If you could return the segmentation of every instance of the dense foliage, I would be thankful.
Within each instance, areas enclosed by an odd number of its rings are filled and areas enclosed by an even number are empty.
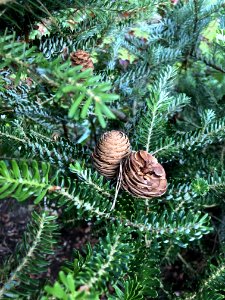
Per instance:
[[[224,166],[225,120],[225,4],[223,0],[180,0],[176,1],[142,0],[113,1],[103,0],[85,1],[69,0],[53,1],[15,0],[0,0],[0,141],[0,198],[3,202],[12,197],[25,206],[28,201],[32,213],[26,232],[11,256],[1,262],[0,281],[0,299],[137,299],[224,299],[225,291],[224,228],[225,213],[224,206],[225,171]],[[135,198],[120,188],[115,208],[111,210],[116,188],[116,181],[108,181],[97,173],[92,166],[91,154],[101,133],[114,129],[121,130],[129,136],[133,150],[146,150],[157,158],[167,172],[168,190],[162,197],[146,200]],[[46,276],[52,256],[60,246],[60,236],[65,228],[79,226],[85,222],[91,225],[91,229],[97,240],[93,245],[85,244],[80,252],[75,249],[69,261],[62,262],[58,277],[50,281]],[[94,69],[82,70],[82,66],[72,66],[69,58],[70,52],[82,49],[89,53],[94,64]],[[165,274],[177,264],[182,266],[181,274],[184,278],[182,288],[178,288],[175,280]],[[203,258],[197,267],[191,253],[196,253]]]

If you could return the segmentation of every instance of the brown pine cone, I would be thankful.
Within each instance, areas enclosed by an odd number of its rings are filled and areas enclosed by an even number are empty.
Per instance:
[[[146,151],[141,150],[137,152],[132,152],[123,163],[122,177],[122,181],[121,185],[123,189],[124,189],[134,196],[141,198],[149,198],[158,197],[162,195],[166,192],[167,188],[167,183],[165,171],[161,164],[158,163],[157,159],[150,154]]]
[[[104,176],[110,179],[116,177],[118,173],[121,160],[129,155],[131,151],[130,143],[128,137],[124,133],[120,131],[112,130],[113,131],[106,132],[102,135],[92,155],[93,163],[98,172]]]
[[[77,66],[79,65],[84,67],[81,70],[83,71],[87,69],[94,69],[94,66],[91,58],[90,57],[89,53],[86,52],[82,50],[77,50],[76,52],[72,52],[70,55],[70,59],[72,64],[72,66]]]

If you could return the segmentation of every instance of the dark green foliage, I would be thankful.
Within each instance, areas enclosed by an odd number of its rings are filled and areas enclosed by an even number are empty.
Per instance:
[[[59,277],[61,282],[56,281],[53,287],[47,286],[46,285],[45,290],[49,296],[47,297],[44,296],[41,298],[42,300],[53,299],[73,300],[73,299],[88,300],[95,300],[99,299],[99,295],[96,293],[91,293],[83,291],[76,291],[75,288],[75,283],[72,274],[65,275],[62,270],[59,273]]]
[[[153,298],[157,298],[159,289],[162,284],[160,277],[159,265],[158,248],[158,244],[153,242],[151,239],[146,236],[141,242],[136,244],[135,252],[135,258],[132,262],[131,265],[132,272],[129,273],[132,278],[130,284],[125,282],[126,286],[133,285],[136,281],[135,290],[137,286],[138,293],[145,297],[150,296]]]
[[[108,228],[108,233],[105,239],[100,241],[99,245],[97,244],[93,250],[93,252],[89,259],[85,261],[76,277],[76,281],[78,284],[78,286],[86,286],[84,287],[91,291],[93,290],[100,291],[105,288],[107,283],[113,284],[115,280],[127,271],[128,266],[130,261],[132,257],[132,244],[128,242],[130,238],[126,230],[123,226],[119,225],[120,226],[112,226],[112,228]]]
[[[19,166],[15,160],[11,160],[11,166],[7,163],[3,161],[0,162],[0,187],[1,185],[0,194],[0,200],[9,197],[13,197],[19,201],[23,201],[30,197],[35,197],[34,203],[39,203],[43,199],[47,192],[50,188],[53,181],[54,181],[54,176],[49,182],[49,165],[44,163],[41,164],[40,169],[36,161],[31,162],[31,168],[29,168],[26,162],[22,162]]]
[[[117,299],[122,300],[140,300],[144,299],[143,294],[143,288],[136,278],[136,280],[134,280],[129,279],[125,281],[124,284],[120,283],[119,286],[115,286],[115,290],[116,296],[112,296],[108,298],[111,300]],[[122,287],[122,290],[119,288]]]
[[[41,283],[38,278],[42,273],[46,272],[49,265],[47,258],[50,254],[54,253],[53,248],[56,242],[56,237],[58,226],[56,223],[56,216],[52,216],[46,211],[39,214],[33,211],[31,223],[28,226],[26,233],[24,235],[23,240],[16,249],[15,255],[10,256],[1,270],[1,281],[3,285],[0,289],[0,295],[1,299],[26,299],[30,297],[37,297],[39,288]]]
[[[75,287],[81,287],[82,290],[90,292],[93,298],[98,292],[106,290],[106,285],[110,283],[111,284],[127,271],[127,266],[134,255],[132,253],[133,248],[131,243],[129,244],[130,237],[129,236],[129,231],[119,224],[108,228],[108,233],[104,239],[100,239],[99,243],[92,250],[89,246],[85,260],[78,253],[78,259],[74,259],[74,264],[72,269],[67,269],[68,274],[67,276],[62,272],[59,274],[60,280],[64,285],[66,287],[62,287],[58,281],[54,284],[53,288],[47,287],[45,289],[49,294],[54,296],[58,295],[58,299],[68,299],[70,293],[72,299],[76,299],[77,296],[79,300],[79,293],[76,294]]]
[[[0,67],[3,68],[8,65],[10,65],[17,68],[17,82],[21,77],[22,74],[32,75],[37,84],[40,80],[56,92],[55,93],[53,100],[60,103],[62,108],[69,108],[68,115],[69,118],[74,118],[77,120],[81,118],[86,119],[89,107],[94,103],[94,109],[97,116],[102,127],[106,126],[104,115],[110,118],[114,118],[114,115],[105,103],[118,99],[118,95],[106,93],[112,88],[109,82],[101,82],[101,76],[91,76],[91,69],[80,73],[81,67],[79,66],[70,69],[70,63],[68,62],[62,63],[58,58],[50,62],[45,59],[41,53],[38,53],[35,47],[27,49],[26,44],[20,43],[15,41],[15,36],[8,36],[0,37],[0,57],[2,60]],[[71,99],[68,104],[64,101]],[[30,64],[25,61],[33,61]],[[79,109],[80,105],[83,109]]]
[[[178,296],[182,299],[224,299],[224,223],[225,165],[224,161],[225,121],[224,107],[225,101],[225,65],[224,52],[225,6],[223,0],[180,0],[175,4],[169,1],[144,0],[112,1],[105,0],[85,1],[9,1],[0,1],[0,199],[14,198],[23,205],[29,200],[29,209],[42,212],[33,212],[31,223],[11,257],[7,257],[1,265],[1,276],[0,299],[64,299],[100,299],[104,297],[110,300],[173,299]],[[162,197],[144,200],[134,197],[120,189],[117,198],[115,209],[111,209],[116,192],[116,179],[109,182],[94,170],[91,161],[91,154],[103,130],[123,130],[129,137],[133,150],[146,150],[156,157],[165,169],[168,181],[168,190]],[[60,264],[61,269],[51,281],[46,280],[46,271],[53,256],[58,254],[53,249],[57,227],[73,229],[87,222],[97,239],[91,238],[91,246],[81,245],[81,249],[68,261]],[[72,67],[69,56],[71,52],[81,49],[89,53],[94,65],[94,70],[81,71],[82,66]],[[178,260],[182,265],[178,280],[183,277],[182,288],[177,289],[174,283],[177,279],[173,270],[168,276],[175,279],[171,285],[165,273],[167,269],[171,270]],[[192,277],[196,262],[187,255],[193,248],[201,254],[203,270]]]
[[[217,300],[224,299],[224,282],[225,270],[224,259],[220,258],[215,266],[215,264],[210,264],[209,267],[209,272],[208,277],[205,278],[201,283],[198,291],[197,292],[186,296],[185,299],[197,299],[202,300],[215,299]]]

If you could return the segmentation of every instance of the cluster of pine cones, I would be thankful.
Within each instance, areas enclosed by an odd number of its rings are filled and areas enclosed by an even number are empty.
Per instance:
[[[123,132],[114,130],[104,133],[101,137],[92,155],[93,163],[98,172],[109,179],[116,178],[120,175],[121,177],[121,187],[134,196],[147,199],[149,198],[158,197],[162,195],[166,192],[167,186],[166,174],[164,169],[161,164],[158,163],[157,159],[146,151],[141,150],[136,152],[132,151],[128,137]],[[120,166],[122,166],[122,171],[120,167]]]

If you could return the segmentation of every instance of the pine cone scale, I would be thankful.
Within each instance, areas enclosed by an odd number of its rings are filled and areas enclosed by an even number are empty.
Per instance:
[[[155,167],[154,168],[154,172],[156,176],[160,177],[164,175],[165,175],[165,171],[161,168],[157,166]]]
[[[137,183],[137,179],[140,184],[142,181],[144,185],[146,182],[146,180],[143,180],[145,179],[139,176],[143,174],[137,170],[139,169],[133,169],[134,167],[134,165],[129,162],[128,161],[129,165],[126,169],[126,175],[128,176],[128,180],[131,180],[131,182],[133,178],[135,186]]]
[[[117,147],[119,146],[116,145],[112,145],[110,146],[110,150],[112,150],[115,152],[109,153],[109,156],[113,157],[117,157],[119,153],[120,156],[121,151],[123,151],[127,149],[128,145],[127,144],[123,146],[123,144],[118,151],[118,149]],[[109,150],[108,147],[106,147],[102,145],[100,150],[97,150],[99,154],[102,154]]]

